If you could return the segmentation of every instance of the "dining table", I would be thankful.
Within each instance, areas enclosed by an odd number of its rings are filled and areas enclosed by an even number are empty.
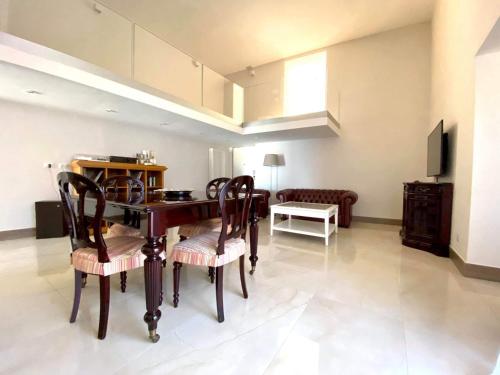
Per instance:
[[[205,191],[193,191],[187,195],[170,196],[162,192],[151,191],[138,198],[131,199],[126,193],[118,193],[106,194],[106,202],[103,219],[108,222],[129,225],[139,228],[145,239],[145,243],[141,250],[145,256],[143,272],[144,272],[146,309],[144,320],[147,325],[150,340],[155,343],[161,338],[158,332],[158,324],[162,315],[160,308],[163,300],[162,266],[163,260],[161,256],[166,248],[167,229],[186,224],[192,224],[202,220],[213,218],[220,216],[218,199],[208,196]],[[250,275],[254,274],[257,262],[258,234],[258,223],[259,219],[257,207],[264,198],[262,194],[253,193],[249,216],[249,231],[250,253],[249,259],[251,264]],[[235,209],[235,204],[242,204],[242,199],[228,198],[227,210],[229,214]],[[90,210],[89,214],[92,214],[92,204],[85,204],[85,210]],[[94,199],[90,197],[85,199]]]

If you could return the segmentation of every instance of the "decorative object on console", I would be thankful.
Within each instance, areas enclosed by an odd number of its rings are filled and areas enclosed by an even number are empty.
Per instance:
[[[110,161],[109,156],[98,155],[84,154],[78,154],[74,155],[74,160],[82,160],[93,161],[108,162]]]
[[[143,150],[142,152],[137,154],[137,162],[138,164],[149,165],[156,165],[156,161],[154,153],[152,150]]]
[[[112,162],[121,163],[136,164],[138,163],[138,159],[133,157],[115,156],[109,156],[109,161]]]
[[[280,201],[282,203],[290,201],[300,202],[323,203],[335,204],[339,206],[338,217],[339,221],[338,226],[346,228],[350,226],[352,219],[352,205],[354,205],[358,199],[358,196],[355,192],[347,190],[310,189],[284,189],[276,193],[276,196]],[[310,218],[299,218],[306,220],[317,220]],[[330,222],[333,222],[333,217]]]
[[[403,227],[401,233],[403,244],[410,247],[431,252],[439,256],[449,256],[449,248],[451,229],[451,218],[453,191],[453,185],[450,183],[422,183],[417,181],[412,183],[404,183]]]

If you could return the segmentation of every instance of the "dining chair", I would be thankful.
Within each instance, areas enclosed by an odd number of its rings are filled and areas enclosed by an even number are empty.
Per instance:
[[[215,231],[220,231],[221,227],[221,218],[219,217],[203,220],[196,223],[180,225],[178,232],[181,241],[183,241],[190,237],[204,233]],[[208,182],[206,186],[206,195],[208,199],[218,199],[222,187],[231,179],[226,177],[219,177]],[[215,274],[213,267],[209,267],[208,272],[211,283],[214,283]]]
[[[107,178],[102,181],[101,185],[104,191],[106,200],[115,200],[131,204],[139,203],[143,202],[145,193],[144,183],[139,179],[126,175],[116,175]],[[140,227],[140,213],[131,211],[126,209],[124,217],[124,224],[115,223],[110,226],[108,232],[108,237],[120,236],[143,237]],[[166,235],[162,237],[162,243],[165,254],[162,267],[166,268]]]
[[[181,240],[200,234],[215,230],[217,231],[220,230],[221,225],[221,221],[220,217],[217,217],[200,221],[196,223],[190,224],[184,224],[179,227],[178,234]],[[220,192],[222,188],[231,178],[221,177],[211,180],[206,186],[206,195],[208,199],[218,199]]]
[[[212,231],[200,234],[179,242],[173,246],[171,257],[173,264],[173,304],[176,308],[179,302],[180,270],[183,264],[214,267],[215,271],[215,279],[217,311],[218,322],[224,322],[223,295],[223,266],[239,258],[240,279],[244,298],[248,298],[244,268],[244,254],[247,246],[245,242],[249,211],[253,192],[253,178],[249,176],[239,176],[228,181],[219,192],[218,204],[222,217],[220,232]]]
[[[102,180],[101,187],[103,188],[106,200],[116,200],[131,204],[136,203],[141,203],[144,199],[144,183],[139,179],[126,175],[116,175]],[[124,220],[124,224],[115,223],[110,226],[108,232],[108,237],[121,236],[141,237],[142,235],[140,229],[140,214],[137,212],[130,212],[130,210],[125,210]]]
[[[145,257],[141,251],[145,241],[142,237],[118,236],[104,240],[101,227],[105,206],[105,196],[103,190],[96,183],[84,176],[70,172],[60,172],[57,177],[63,208],[65,222],[68,228],[72,247],[71,260],[75,273],[74,296],[73,306],[70,318],[70,323],[75,322],[78,312],[80,301],[82,285],[82,273],[95,275],[99,276],[100,302],[100,312],[98,334],[98,339],[105,339],[109,312],[110,288],[110,275],[120,273],[123,292],[125,289],[126,271],[142,267]],[[93,230],[93,240],[90,239],[89,228]],[[77,202],[73,202],[73,197],[78,198]]]

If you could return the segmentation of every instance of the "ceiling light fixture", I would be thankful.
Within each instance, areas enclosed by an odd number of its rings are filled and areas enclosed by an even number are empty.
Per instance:
[[[39,95],[43,95],[43,93],[37,90],[31,89],[29,90],[27,90],[26,93],[30,94]]]
[[[110,113],[118,113],[118,111],[114,109],[108,109],[110,108],[104,110],[107,112]]]

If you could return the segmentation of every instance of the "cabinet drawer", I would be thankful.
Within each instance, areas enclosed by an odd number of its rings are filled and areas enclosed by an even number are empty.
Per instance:
[[[439,194],[441,188],[437,185],[427,184],[412,184],[406,186],[406,190],[408,193],[423,194]]]
[[[438,203],[439,201],[439,196],[438,196],[435,194],[422,194],[412,193],[408,193],[407,195],[408,199],[414,200],[418,200],[422,201],[422,200],[426,201],[430,201]]]

